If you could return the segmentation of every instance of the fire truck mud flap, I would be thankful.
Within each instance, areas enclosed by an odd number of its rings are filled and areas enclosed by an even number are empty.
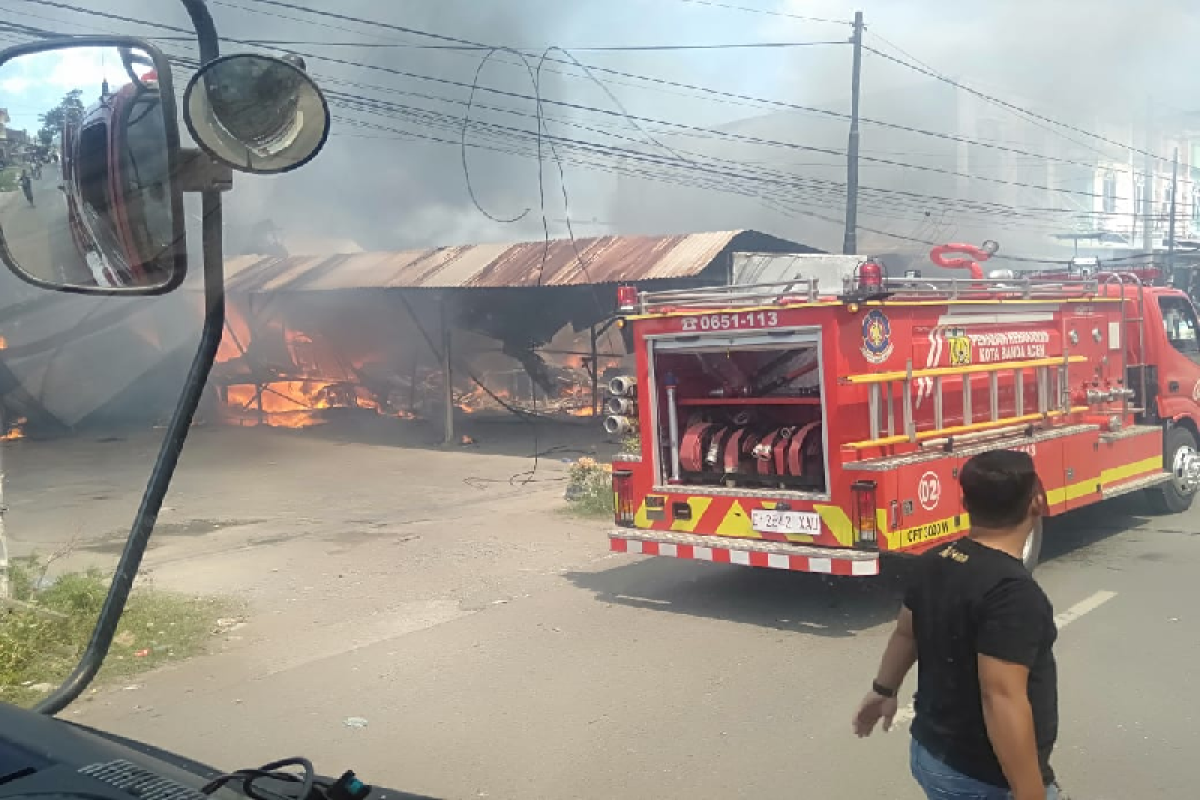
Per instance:
[[[843,576],[873,576],[879,574],[879,553],[828,548],[752,539],[743,540],[726,537],[657,531],[614,530],[610,535],[610,549],[615,552],[673,557],[677,558]]]

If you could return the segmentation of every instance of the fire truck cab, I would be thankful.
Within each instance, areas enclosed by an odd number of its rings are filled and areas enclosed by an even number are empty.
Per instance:
[[[173,239],[165,126],[156,76],[151,72],[111,93],[106,85],[97,101],[64,125],[62,140],[62,177],[70,232],[83,267],[97,286],[114,287],[145,285],[162,281],[156,276],[146,274],[156,269],[161,255],[172,247]]]
[[[636,374],[612,382],[610,408],[626,412],[607,427],[638,430],[639,453],[620,457],[612,466],[617,523],[609,538],[614,551],[851,576],[878,575],[883,554],[917,554],[967,533],[969,524],[956,484],[964,460],[987,449],[1012,448],[1031,452],[1046,490],[1049,514],[1056,515],[1123,494],[1139,491],[1161,513],[1187,510],[1200,483],[1200,322],[1185,292],[1144,284],[1137,275],[1098,273],[1082,278],[921,278],[886,279],[878,263],[862,258],[843,286],[826,291],[814,280],[636,294],[629,286],[619,289],[620,321],[636,360]],[[1039,524],[1026,545],[1025,562],[1036,566],[1043,535]]]

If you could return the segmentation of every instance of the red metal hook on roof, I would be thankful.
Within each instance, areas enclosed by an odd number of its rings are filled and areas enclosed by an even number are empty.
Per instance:
[[[935,247],[930,252],[930,259],[933,264],[944,268],[957,269],[968,268],[973,279],[984,279],[983,270],[979,263],[989,260],[999,247],[992,242],[988,242],[982,247],[964,243],[951,243]],[[963,253],[971,258],[946,258],[948,253]]]

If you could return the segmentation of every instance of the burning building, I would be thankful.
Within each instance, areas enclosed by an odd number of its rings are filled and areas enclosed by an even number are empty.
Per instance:
[[[418,417],[444,425],[451,441],[455,417],[493,413],[578,418],[601,414],[608,378],[626,372],[623,340],[613,325],[618,282],[663,289],[727,283],[734,278],[734,253],[818,252],[753,230],[655,237],[619,237],[511,244],[486,244],[417,251],[344,253],[339,255],[239,256],[227,260],[228,316],[226,330],[198,420],[236,425],[309,426],[358,410],[398,419]],[[173,295],[153,298],[86,297],[41,291],[0,270],[0,387],[7,436],[15,424],[42,431],[71,430],[99,422],[162,423],[170,414],[198,340],[203,309],[197,274]]]
[[[493,411],[566,417],[596,416],[604,400],[600,388],[612,374],[623,371],[624,345],[613,325],[618,282],[666,289],[727,283],[732,279],[733,252],[816,253],[813,249],[749,230],[656,237],[618,237],[509,244],[486,244],[413,251],[322,256],[245,256],[229,261],[229,324],[212,378],[227,422],[296,427],[323,421],[333,409],[365,408],[388,416],[444,419],[447,442],[453,438],[453,415]]]

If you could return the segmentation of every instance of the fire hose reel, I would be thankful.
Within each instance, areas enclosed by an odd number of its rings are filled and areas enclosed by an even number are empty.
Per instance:
[[[929,256],[931,262],[940,267],[951,269],[969,269],[973,279],[980,280],[984,279],[984,273],[980,264],[990,259],[999,249],[999,244],[988,239],[981,247],[964,243],[952,243],[939,246],[932,249]],[[953,253],[957,253],[969,256],[966,258],[950,258],[946,256]]]

